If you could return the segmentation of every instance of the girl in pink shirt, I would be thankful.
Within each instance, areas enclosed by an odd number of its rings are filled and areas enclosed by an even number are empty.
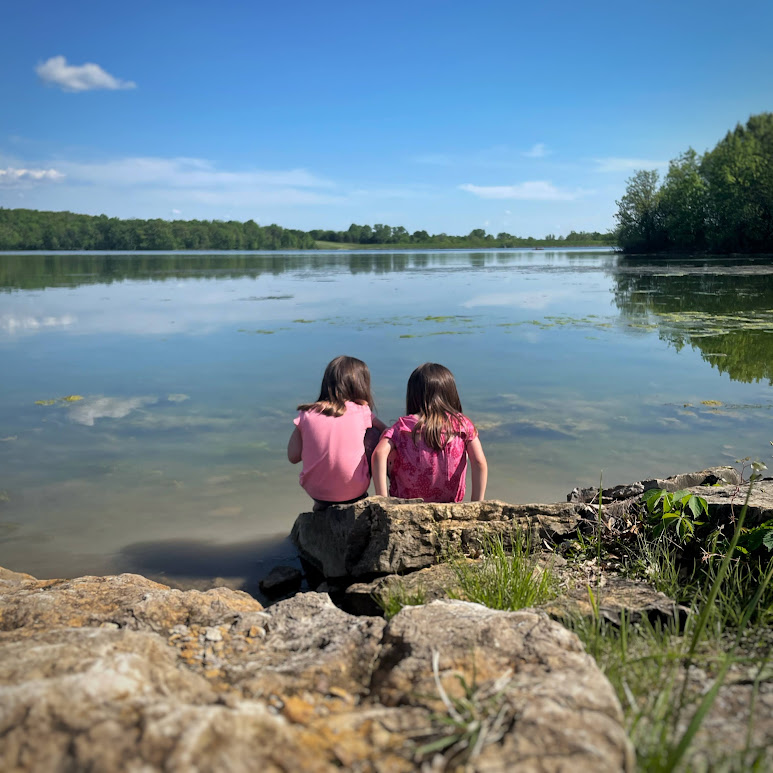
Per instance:
[[[366,451],[366,433],[370,433],[367,441],[371,451],[385,425],[374,415],[369,372],[366,363],[353,357],[339,356],[329,363],[324,374],[319,397],[315,403],[298,405],[299,415],[294,420],[295,428],[289,440],[287,452],[289,461],[294,464],[303,461],[300,484],[315,501],[314,510],[321,510],[334,503],[348,503],[366,496],[370,481],[369,455]]]
[[[487,462],[475,427],[463,413],[454,378],[448,369],[436,363],[425,363],[414,370],[408,381],[406,401],[406,414],[384,433],[373,454],[373,472],[376,494],[387,496],[387,475],[389,475],[389,495],[401,498],[420,498],[428,502],[459,502],[464,500],[467,462],[469,457],[472,474],[472,501],[484,500],[487,481]]]

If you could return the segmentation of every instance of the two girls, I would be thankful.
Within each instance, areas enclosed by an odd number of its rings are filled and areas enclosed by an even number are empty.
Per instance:
[[[447,368],[434,363],[426,363],[414,370],[409,379],[406,398],[406,415],[384,432],[371,457],[376,495],[387,495],[387,475],[389,479],[389,495],[404,498],[420,498],[430,502],[458,502],[464,500],[466,468],[469,459],[472,476],[472,501],[484,499],[487,480],[487,465],[477,431],[471,421],[464,415],[453,376]],[[351,357],[338,357],[327,366],[317,402],[300,406],[295,429],[288,445],[288,457],[292,463],[303,461],[300,483],[315,501],[315,509],[321,509],[333,503],[348,503],[366,496],[369,483],[368,453],[365,432],[372,427],[370,436],[387,428],[374,416],[369,372],[364,362]]]

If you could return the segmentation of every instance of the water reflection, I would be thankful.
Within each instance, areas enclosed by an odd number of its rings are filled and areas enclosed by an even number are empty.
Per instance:
[[[0,253],[0,291],[42,289],[49,287],[75,287],[91,284],[109,284],[125,280],[161,281],[171,279],[204,279],[258,277],[264,274],[278,275],[305,271],[322,272],[347,272],[353,274],[384,274],[416,269],[455,267],[481,268],[490,265],[503,265],[539,261],[549,263],[560,255],[563,260],[587,260],[591,256],[604,256],[614,259],[610,251],[544,252],[537,253],[527,250],[498,251],[389,252],[383,251],[352,252],[254,253],[192,254],[129,253],[125,254],[65,253]]]
[[[773,265],[768,258],[698,260],[687,262],[654,262],[650,260],[621,260],[614,274],[616,304],[622,315],[635,323],[646,327],[657,326],[659,337],[680,351],[686,344],[699,351],[704,361],[734,380],[747,383],[766,380],[773,385]]]

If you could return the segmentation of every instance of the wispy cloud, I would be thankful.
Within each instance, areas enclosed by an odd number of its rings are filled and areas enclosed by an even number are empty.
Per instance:
[[[72,179],[93,184],[108,184],[116,186],[161,186],[179,188],[212,188],[221,189],[287,186],[306,188],[319,188],[332,187],[333,183],[318,177],[303,169],[269,171],[259,170],[231,171],[218,169],[214,163],[206,159],[186,158],[131,157],[98,163],[65,162],[59,165]]]
[[[548,181],[528,181],[516,185],[498,186],[481,186],[470,184],[464,184],[457,187],[483,199],[517,199],[521,200],[560,201],[573,200],[590,192],[581,190],[571,190],[558,188]]]
[[[523,156],[530,158],[541,158],[549,155],[551,151],[547,147],[544,143],[535,143],[530,150],[523,152]]]
[[[93,63],[86,63],[82,65],[70,65],[64,56],[55,56],[42,63],[38,64],[35,70],[39,77],[45,82],[60,87],[63,91],[78,92],[94,90],[123,90],[136,88],[136,84],[131,81],[122,80],[111,75],[98,65]]]
[[[268,204],[299,204],[339,202],[344,200],[343,194],[333,191],[335,184],[304,169],[276,170],[243,169],[239,170],[224,170],[208,159],[190,158],[128,157],[98,162],[59,161],[52,175],[66,176],[68,183],[81,189],[91,188],[106,192],[125,193],[140,189],[143,195],[167,202],[174,215],[182,214],[184,202],[196,202],[209,205],[226,206],[252,206]]]
[[[601,172],[628,172],[643,169],[662,169],[668,167],[668,161],[663,161],[633,158],[609,157],[592,159],[597,165],[594,171]]]
[[[64,178],[64,174],[53,168],[47,169],[39,169],[17,168],[8,167],[4,169],[0,169],[0,186],[6,186],[24,183],[47,182],[58,181]]]

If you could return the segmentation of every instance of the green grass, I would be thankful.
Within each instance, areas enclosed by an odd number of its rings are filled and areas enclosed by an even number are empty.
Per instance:
[[[383,611],[386,619],[389,620],[397,614],[403,607],[423,605],[426,601],[426,593],[423,587],[419,586],[414,589],[408,589],[402,580],[398,580],[390,582],[386,589],[373,595],[373,598]]]
[[[482,557],[479,561],[471,562],[460,556],[452,559],[452,565],[456,574],[457,586],[448,590],[449,597],[480,603],[493,609],[506,610],[515,610],[538,605],[556,596],[557,581],[550,567],[538,567],[530,551],[529,541],[519,530],[512,535],[512,545],[507,548],[502,535],[488,536],[482,542]]]

